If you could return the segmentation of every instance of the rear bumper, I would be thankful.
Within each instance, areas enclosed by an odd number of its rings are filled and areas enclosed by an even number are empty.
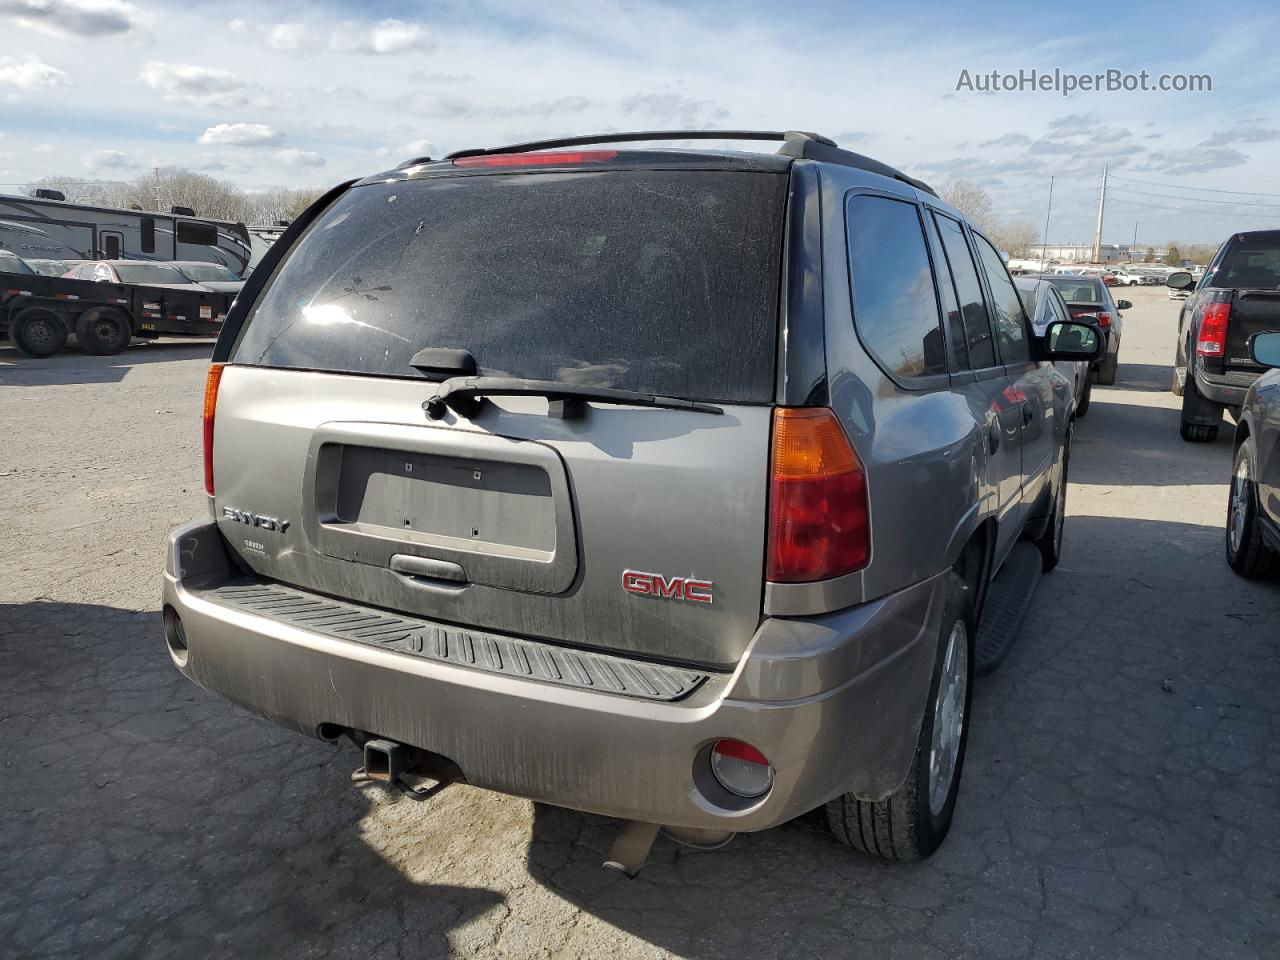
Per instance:
[[[1210,374],[1197,365],[1196,374],[1196,386],[1203,397],[1213,402],[1227,406],[1241,406],[1249,389],[1262,373],[1245,370],[1229,370],[1221,374]]]
[[[313,736],[326,724],[359,730],[439,753],[456,763],[473,785],[583,811],[667,825],[741,831],[762,830],[799,815],[846,791],[875,800],[893,791],[906,778],[933,670],[944,577],[935,578],[866,605],[817,618],[764,620],[747,655],[732,674],[714,674],[681,701],[664,702],[554,685],[450,664],[326,635],[214,600],[210,592],[240,576],[229,564],[215,525],[196,521],[170,535],[163,589],[164,604],[181,618],[187,649],[170,655],[186,677],[261,716]],[[745,740],[760,749],[775,766],[776,782],[766,797],[750,801],[732,798],[711,777],[706,755],[712,743],[723,736]]]

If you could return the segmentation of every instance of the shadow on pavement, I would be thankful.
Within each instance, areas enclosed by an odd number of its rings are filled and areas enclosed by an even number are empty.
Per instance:
[[[1260,958],[1280,931],[1280,915],[1274,910],[1274,838],[1280,815],[1273,802],[1280,756],[1272,731],[1280,718],[1273,692],[1280,684],[1280,584],[1245,581],[1230,571],[1222,556],[1222,531],[1212,526],[1075,515],[1069,519],[1063,565],[1043,579],[1022,634],[1004,665],[975,688],[973,725],[957,817],[947,842],[927,863],[907,866],[877,863],[836,843],[818,810],[770,831],[740,836],[721,851],[694,854],[661,837],[643,874],[633,881],[599,867],[619,824],[605,819],[537,804],[528,857],[529,875],[559,896],[608,925],[677,955],[703,958],[858,957],[1014,957],[1034,943],[1043,957],[1147,957],[1157,929],[1193,953],[1227,946]],[[1191,605],[1171,600],[1189,585],[1164,578],[1194,570],[1200,599]],[[1251,930],[1260,909],[1269,918]]]
[[[1116,382],[1111,389],[1147,392],[1169,392],[1173,373],[1172,366],[1159,364],[1122,363],[1118,365]]]
[[[1140,485],[1177,487],[1189,484],[1222,484],[1224,509],[1232,458],[1234,422],[1224,414],[1217,441],[1209,443],[1193,443],[1182,440],[1179,433],[1179,411],[1175,408],[1108,401],[1106,392],[1095,388],[1088,416],[1076,422],[1070,476],[1071,482],[1115,486]]]
[[[38,602],[0,605],[0,841],[5,863],[0,879],[0,954],[21,956],[190,957],[449,956],[448,932],[501,903],[504,897],[489,890],[415,883],[387,863],[362,836],[361,822],[372,801],[345,784],[355,751],[327,748],[233,709],[184,680],[168,662],[157,613],[141,614],[101,605]]]
[[[158,343],[136,342],[122,353],[114,356],[95,356],[70,346],[52,357],[41,359],[27,358],[8,345],[0,348],[0,387],[112,383],[121,381],[134,366],[150,363],[210,357],[213,349],[213,340],[168,341]]]

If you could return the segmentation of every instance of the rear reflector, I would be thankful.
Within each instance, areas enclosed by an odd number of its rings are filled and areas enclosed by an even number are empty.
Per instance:
[[[459,158],[453,161],[453,165],[461,167],[492,167],[546,165],[568,165],[607,161],[615,158],[618,155],[616,151],[567,151],[531,153],[499,154]]]
[[[742,741],[727,739],[721,739],[714,744],[711,754],[711,768],[718,782],[728,791],[738,796],[749,798],[762,796],[771,788],[774,778],[774,771],[769,761],[758,749]]]
[[[1206,304],[1203,308],[1199,333],[1196,349],[1197,354],[1204,356],[1220,357],[1224,355],[1227,332],[1230,316],[1231,306],[1230,302],[1215,302]]]
[[[210,365],[207,377],[203,405],[203,455],[205,488],[208,495],[214,496],[213,455],[214,424],[218,391],[224,366],[218,362]]]
[[[767,579],[774,582],[806,582],[828,579],[863,568],[870,558],[869,511],[865,471],[834,413],[828,408],[776,408],[774,412],[768,543]]]

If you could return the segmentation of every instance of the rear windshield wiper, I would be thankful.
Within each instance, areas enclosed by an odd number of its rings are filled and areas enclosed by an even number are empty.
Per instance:
[[[422,404],[430,419],[442,419],[447,408],[462,416],[470,418],[479,412],[484,397],[503,396],[545,396],[549,401],[549,415],[565,419],[577,419],[584,415],[586,401],[612,404],[686,410],[722,415],[723,409],[707,403],[613,388],[515,378],[474,376],[451,378],[440,384],[434,395]]]

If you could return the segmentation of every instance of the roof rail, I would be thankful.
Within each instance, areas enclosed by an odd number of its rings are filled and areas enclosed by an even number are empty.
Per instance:
[[[650,131],[620,132],[534,141],[489,148],[478,148],[461,150],[450,153],[444,159],[449,160],[482,155],[520,153],[553,148],[627,142],[686,140],[694,139],[709,140],[761,140],[791,142],[796,141],[813,141],[836,147],[834,141],[814,133],[797,131],[701,130]]]
[[[490,148],[465,149],[446,154],[445,160],[486,155],[521,153],[554,148],[628,142],[687,140],[738,140],[781,141],[782,145],[777,152],[781,155],[823,161],[861,169],[898,180],[934,196],[936,192],[928,185],[874,159],[840,148],[834,140],[816,133],[800,131],[702,130],[677,130],[673,131],[643,131],[600,134],[533,141]],[[403,168],[428,159],[419,157],[400,166]]]

